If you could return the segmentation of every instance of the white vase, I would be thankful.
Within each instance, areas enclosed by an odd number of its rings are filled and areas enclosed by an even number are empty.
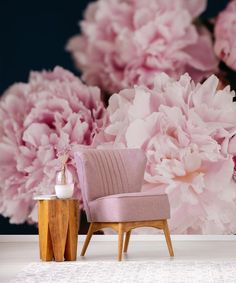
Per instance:
[[[64,199],[71,198],[73,195],[74,191],[74,187],[73,176],[69,169],[66,165],[63,165],[61,170],[56,173],[56,179],[55,190],[57,198]]]
[[[55,190],[57,198],[64,199],[71,198],[73,196],[74,190],[74,185],[72,182],[71,184],[59,185],[55,185]]]

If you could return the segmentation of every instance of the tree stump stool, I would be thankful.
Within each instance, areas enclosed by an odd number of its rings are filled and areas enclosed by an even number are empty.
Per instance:
[[[38,201],[38,216],[39,238],[40,256],[41,260],[46,261],[51,261],[55,258],[55,261],[61,261],[65,260],[70,261],[75,261],[77,254],[78,228],[79,230],[79,201],[75,199],[56,199],[46,200],[43,199]]]

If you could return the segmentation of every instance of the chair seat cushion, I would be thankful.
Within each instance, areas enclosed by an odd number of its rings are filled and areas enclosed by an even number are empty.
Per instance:
[[[91,217],[91,222],[121,222],[142,221],[157,220],[166,219],[170,218],[170,209],[168,197],[166,194],[161,194],[155,190],[148,190],[150,191],[143,192],[127,193],[111,195],[104,197],[99,198],[93,201],[89,202],[90,213]]]

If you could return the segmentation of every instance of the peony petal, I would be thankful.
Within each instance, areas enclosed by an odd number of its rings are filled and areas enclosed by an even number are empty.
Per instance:
[[[43,136],[44,135],[48,136],[50,132],[50,128],[47,125],[43,124],[36,123],[32,124],[24,131],[23,138],[24,141],[36,147],[40,145],[41,143],[41,139]]]

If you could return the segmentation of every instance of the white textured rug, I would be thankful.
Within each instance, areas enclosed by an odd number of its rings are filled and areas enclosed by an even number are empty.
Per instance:
[[[145,283],[149,282],[174,283],[187,283],[194,282],[203,283],[207,282],[214,283],[236,283],[236,261],[189,261],[167,260],[161,261],[126,261],[120,262],[112,261],[102,261],[92,262],[87,261],[83,262],[79,261],[73,262],[61,262],[63,263],[47,262],[31,263],[13,280],[9,283],[65,283],[86,282],[90,283],[94,282],[99,283],[121,283],[119,282],[135,283],[140,282]]]

